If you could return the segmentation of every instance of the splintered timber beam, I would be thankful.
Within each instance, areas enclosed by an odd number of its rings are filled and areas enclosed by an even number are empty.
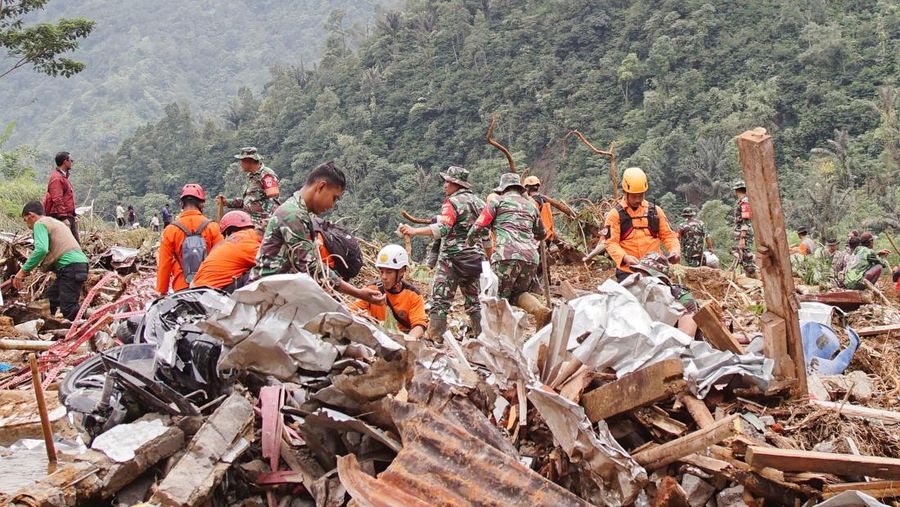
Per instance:
[[[666,443],[637,453],[633,457],[637,462],[649,470],[659,469],[677,461],[684,457],[701,451],[730,437],[741,434],[740,415],[736,414],[718,421],[712,425]]]
[[[794,364],[794,373],[792,377],[797,379],[797,386],[793,393],[798,396],[807,394],[807,383],[803,351],[803,346],[798,317],[798,307],[789,255],[789,248],[778,184],[773,140],[762,127],[741,134],[736,141],[751,208],[753,229],[758,247],[757,259],[763,284],[766,309],[784,320],[786,329],[787,350]]]
[[[491,120],[486,135],[487,142],[502,152],[506,156],[511,173],[517,173],[516,165],[511,154],[508,149],[493,139],[493,133],[496,122],[496,115],[492,115]]]
[[[626,412],[638,407],[672,397],[683,391],[686,386],[683,376],[683,365],[680,359],[670,359],[658,362],[629,374],[611,383],[604,385],[585,394],[582,401],[587,417],[593,422]]]
[[[724,325],[723,320],[723,311],[720,305],[715,301],[711,301],[702,307],[693,317],[694,320],[708,342],[717,349],[724,351],[729,351],[742,356],[745,353],[743,348],[737,340]]]
[[[747,462],[754,468],[769,467],[786,472],[811,472],[828,473],[840,476],[865,476],[896,480],[900,478],[900,459],[880,457],[840,454],[749,446],[746,455]]]
[[[614,145],[610,144],[610,149],[606,151],[596,148],[579,130],[573,130],[566,134],[566,139],[572,135],[577,136],[590,150],[597,154],[605,157],[610,160],[610,173],[612,189],[614,199],[618,199],[618,185],[616,164],[617,160],[614,150]]]

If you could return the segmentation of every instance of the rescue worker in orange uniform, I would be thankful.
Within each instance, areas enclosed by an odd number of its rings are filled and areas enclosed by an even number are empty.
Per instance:
[[[537,177],[532,175],[525,178],[523,184],[528,192],[528,195],[534,200],[537,205],[546,234],[545,239],[549,244],[555,237],[553,213],[550,202],[545,195],[540,194],[541,180]]]
[[[388,308],[397,322],[400,330],[412,339],[417,340],[423,336],[428,324],[424,300],[417,289],[403,279],[409,264],[409,258],[405,249],[398,245],[387,245],[380,250],[375,264],[380,273],[380,279],[367,287],[379,291],[386,296],[384,302],[376,304],[361,300],[357,300],[356,307],[365,311],[371,316],[381,322],[386,321]]]
[[[223,216],[219,224],[226,239],[214,248],[202,263],[190,286],[195,287],[210,287],[223,290],[230,293],[246,284],[248,280],[250,271],[255,265],[255,259],[261,243],[261,238],[250,215],[243,211],[235,210],[227,213]]]
[[[206,250],[191,253],[192,260],[201,256],[200,261],[223,239],[218,224],[206,218],[202,212],[205,201],[205,192],[200,185],[191,183],[183,187],[180,198],[182,211],[175,220],[164,229],[158,255],[157,291],[162,295],[168,294],[170,287],[175,291],[187,289],[201,263],[199,261],[196,266],[186,266],[184,260],[184,243],[189,235],[202,237]]]
[[[616,265],[616,279],[621,282],[633,272],[632,267],[650,253],[662,253],[661,246],[666,249],[668,263],[677,264],[680,260],[680,247],[677,235],[671,228],[664,212],[661,208],[645,200],[644,196],[649,187],[647,176],[640,168],[632,167],[624,171],[622,181],[624,195],[612,210],[606,215],[605,226],[609,231],[609,237],[606,243],[606,250]]]

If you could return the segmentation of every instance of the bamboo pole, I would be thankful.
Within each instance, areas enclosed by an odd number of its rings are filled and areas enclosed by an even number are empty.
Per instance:
[[[50,463],[56,463],[57,459],[53,436],[42,385],[42,378],[37,363],[36,355],[32,352],[29,356],[29,361],[32,373],[32,378],[41,424],[48,459]]]
[[[0,350],[13,350],[36,351],[45,351],[49,349],[53,342],[48,342],[37,340],[0,339]]]

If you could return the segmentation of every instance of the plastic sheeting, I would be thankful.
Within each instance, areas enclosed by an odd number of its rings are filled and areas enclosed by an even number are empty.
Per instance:
[[[857,333],[850,327],[846,328],[849,341],[849,346],[841,350],[840,341],[835,332],[831,327],[812,321],[802,322],[801,331],[803,342],[804,355],[807,371],[822,376],[839,375],[847,368],[860,343],[860,339]]]
[[[773,362],[763,357],[761,351],[740,355],[714,349],[704,342],[697,342],[674,327],[654,320],[634,294],[613,280],[606,280],[595,293],[568,302],[576,312],[567,348],[573,356],[589,367],[598,370],[612,368],[619,377],[660,361],[671,358],[681,358],[685,364],[685,376],[692,393],[703,399],[714,384],[729,375],[740,375],[765,388],[772,377]],[[547,326],[539,331],[525,344],[524,351],[531,368],[535,369],[540,345],[548,343],[551,329]]]
[[[228,349],[220,358],[219,369],[249,369],[285,380],[293,378],[299,368],[316,372],[329,371],[348,344],[354,344],[357,351],[371,347],[385,353],[403,350],[403,346],[393,340],[375,326],[359,318],[350,315],[341,304],[330,296],[307,274],[289,274],[265,277],[234,292],[231,296],[234,304],[224,308],[197,325],[206,333],[222,340]]]

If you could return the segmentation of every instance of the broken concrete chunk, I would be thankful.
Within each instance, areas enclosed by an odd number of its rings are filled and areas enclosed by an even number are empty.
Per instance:
[[[697,476],[690,474],[685,474],[682,478],[681,485],[687,496],[688,502],[691,507],[703,507],[711,499],[715,492],[715,487]]]
[[[743,485],[739,485],[723,490],[716,497],[718,507],[747,507],[747,506],[743,499],[744,487]]]
[[[209,418],[191,441],[186,452],[162,482],[150,501],[164,506],[191,506],[200,504],[208,498],[212,490],[221,479],[229,465],[224,459],[234,457],[234,449],[248,446],[245,435],[252,426],[254,418],[253,406],[240,394],[232,394]]]

